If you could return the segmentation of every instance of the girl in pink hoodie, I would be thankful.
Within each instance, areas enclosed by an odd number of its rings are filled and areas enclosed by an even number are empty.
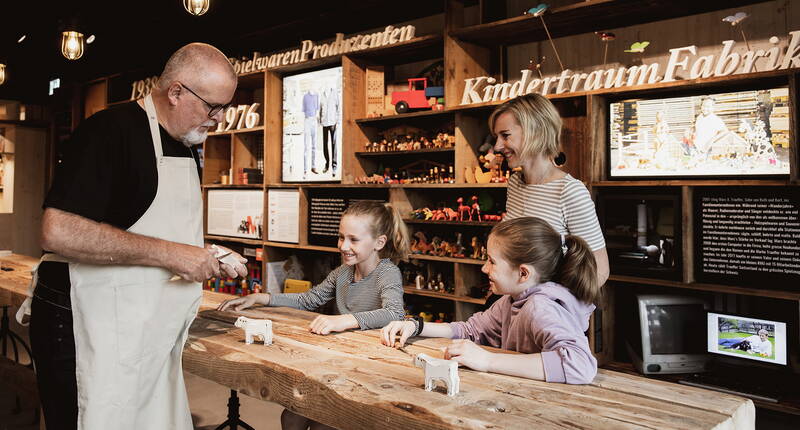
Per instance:
[[[500,223],[492,229],[487,245],[488,259],[481,270],[489,276],[491,291],[504,296],[485,311],[476,313],[465,322],[441,323],[423,323],[421,319],[392,322],[383,328],[381,336],[383,345],[401,347],[410,336],[456,338],[446,349],[444,357],[476,370],[560,383],[585,384],[592,382],[597,370],[597,364],[584,333],[588,328],[590,315],[600,294],[594,257],[586,242],[574,235],[560,235],[546,222],[536,217],[522,217]],[[519,352],[523,354],[493,353],[477,345],[484,345]],[[394,341],[399,334],[399,342]]]

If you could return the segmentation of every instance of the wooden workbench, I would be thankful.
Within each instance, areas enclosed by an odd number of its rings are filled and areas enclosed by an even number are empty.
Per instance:
[[[580,386],[547,383],[519,378],[460,369],[461,392],[453,398],[447,396],[441,386],[432,392],[423,391],[423,371],[413,366],[412,355],[422,352],[438,357],[442,355],[440,348],[449,341],[441,339],[417,339],[403,351],[381,346],[378,331],[353,331],[326,336],[308,333],[307,324],[317,314],[285,308],[260,308],[240,313],[248,316],[269,318],[273,321],[274,345],[244,344],[243,332],[231,324],[237,315],[213,310],[227,295],[204,291],[204,300],[199,317],[193,325],[184,353],[184,366],[187,371],[256,398],[276,402],[301,414],[338,428],[357,429],[392,428],[415,429],[512,429],[530,428],[617,429],[640,428],[675,429],[754,429],[755,407],[749,399],[601,369],[592,384]],[[0,303],[21,303],[27,285],[25,269],[36,261],[18,257],[7,257],[0,260],[18,270],[0,273]]]

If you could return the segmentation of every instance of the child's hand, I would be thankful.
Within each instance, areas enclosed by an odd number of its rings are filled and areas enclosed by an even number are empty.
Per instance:
[[[386,346],[395,347],[395,339],[398,334],[400,337],[397,347],[403,347],[407,339],[414,333],[416,326],[413,321],[392,321],[381,330],[381,343]]]
[[[318,316],[310,323],[309,330],[316,334],[326,335],[333,332],[339,332],[359,327],[357,320],[350,314],[345,315],[338,315],[334,316],[322,315]]]
[[[460,364],[475,370],[484,372],[488,371],[492,354],[469,340],[463,339],[459,339],[453,341],[445,350],[445,359],[457,361]]]
[[[244,309],[249,308],[256,304],[260,304],[267,305],[269,302],[269,294],[261,293],[256,293],[241,297],[227,300],[218,306],[217,310],[221,311],[225,311],[231,308],[235,311],[240,311]]]

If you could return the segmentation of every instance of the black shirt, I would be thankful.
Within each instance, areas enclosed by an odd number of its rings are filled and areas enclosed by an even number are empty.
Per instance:
[[[154,150],[146,112],[135,102],[120,105],[98,112],[87,119],[76,129],[66,146],[63,160],[56,168],[53,184],[44,202],[44,207],[52,207],[126,230],[132,226],[148,209],[156,194],[158,181]],[[199,164],[196,152],[170,136],[163,127],[160,127],[163,155],[174,157],[193,157]]]
[[[98,112],[87,119],[78,127],[66,144],[63,160],[56,168],[53,184],[47,195],[43,206],[55,208],[127,230],[146,212],[156,195],[158,180],[154,149],[146,112],[135,102],[120,105]],[[70,284],[67,264],[46,262],[39,266],[39,283],[68,297]],[[174,157],[193,157],[200,168],[196,151],[174,139],[160,126],[163,155]]]

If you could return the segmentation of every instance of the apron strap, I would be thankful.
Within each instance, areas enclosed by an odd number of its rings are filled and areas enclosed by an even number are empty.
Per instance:
[[[31,304],[33,295],[35,288],[38,283],[38,268],[41,263],[49,261],[54,262],[69,263],[69,261],[64,257],[54,253],[49,253],[43,255],[39,262],[31,269],[32,277],[26,293],[27,297],[20,306],[16,314],[15,318],[20,325],[25,326],[29,326],[29,318],[31,314]]]
[[[152,99],[152,95],[148,94],[144,100],[144,105],[147,116],[157,162],[159,162],[163,156],[163,152],[160,135],[159,122],[158,124],[156,109]]]

